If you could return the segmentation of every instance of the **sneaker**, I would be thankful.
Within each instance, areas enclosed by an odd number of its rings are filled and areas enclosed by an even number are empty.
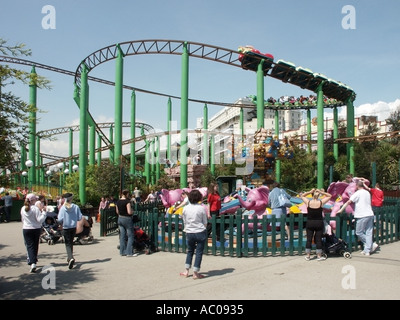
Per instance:
[[[136,257],[140,254],[136,253],[133,253],[135,254],[127,255],[125,256],[129,257]]]
[[[32,265],[31,263],[30,272],[32,273],[36,272],[36,265],[34,262]]]
[[[369,252],[361,251],[361,255],[370,256],[370,253]]]
[[[311,259],[311,257],[309,256],[305,256],[305,260],[308,261],[312,260]]]
[[[374,253],[379,247],[379,245],[378,244],[374,242],[372,246],[371,253]]]
[[[317,261],[325,261],[326,259],[326,257],[324,256],[320,256],[322,257],[317,257]]]
[[[70,261],[68,263],[68,268],[71,269],[73,268],[75,260],[73,257],[71,260],[70,258]]]

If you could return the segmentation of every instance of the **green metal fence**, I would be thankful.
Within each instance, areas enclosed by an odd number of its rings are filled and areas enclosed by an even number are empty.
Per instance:
[[[300,214],[291,214],[278,219],[273,215],[264,216],[260,219],[245,214],[241,208],[235,214],[223,215],[219,217],[213,216],[209,221],[212,232],[206,244],[205,254],[235,257],[246,257],[300,255],[304,254],[306,239],[305,226],[307,219],[306,215]],[[154,205],[138,205],[135,210],[141,220],[136,225],[140,226],[151,238],[152,242],[158,245],[159,250],[169,252],[186,252],[186,236],[183,231],[183,222],[179,215],[166,215],[164,208],[158,204]],[[387,244],[399,240],[399,231],[400,201],[396,199],[386,201],[384,206],[375,211],[376,221],[374,231],[374,241],[381,245]],[[349,252],[360,250],[360,245],[354,232],[355,224],[353,216],[345,214],[332,217],[328,214],[325,218],[327,222],[332,220],[336,222],[335,235],[347,243]],[[101,237],[118,231],[117,216],[114,209],[102,210],[101,221]],[[290,231],[288,236],[283,229],[276,226],[279,221],[281,226],[288,224]],[[218,242],[216,232],[218,228],[220,233],[218,238],[222,240]]]

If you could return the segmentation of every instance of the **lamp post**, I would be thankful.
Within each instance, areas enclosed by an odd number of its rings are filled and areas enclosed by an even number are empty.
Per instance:
[[[75,173],[79,168],[79,166],[75,164],[75,166],[74,164],[72,168]]]
[[[48,193],[49,195],[50,193],[50,178],[52,171],[51,172],[50,167],[46,172],[47,181]]]
[[[63,184],[63,175],[62,171],[64,167],[64,163],[61,162],[57,164],[57,166],[59,170],[59,193],[60,195],[64,192],[62,190]]]
[[[28,187],[29,191],[32,191],[32,182],[31,175],[32,177],[31,171],[30,173],[29,171],[33,169],[31,169],[33,165],[33,161],[31,160],[27,160],[25,163],[25,164],[28,169],[29,175],[28,173]]]
[[[26,185],[26,178],[28,174],[26,171],[22,171],[21,175],[23,176],[23,183],[25,187]]]

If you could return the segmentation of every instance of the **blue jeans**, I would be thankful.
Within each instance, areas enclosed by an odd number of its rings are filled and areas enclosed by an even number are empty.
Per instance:
[[[200,270],[205,243],[207,238],[207,230],[197,233],[188,233],[186,234],[188,247],[185,265],[186,270],[191,268],[194,252],[196,256],[193,269],[195,272],[199,272]]]
[[[133,221],[131,216],[119,216],[118,218],[118,222],[120,234],[120,255],[132,255],[133,253],[134,237],[134,226]]]
[[[373,242],[373,232],[374,220],[374,216],[367,216],[369,217],[357,218],[356,219],[356,227],[355,232],[359,240],[363,243],[364,247],[363,251],[367,253],[369,253],[371,250]]]

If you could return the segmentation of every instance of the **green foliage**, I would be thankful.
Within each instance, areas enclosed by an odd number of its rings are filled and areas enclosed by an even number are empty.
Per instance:
[[[96,207],[102,196],[108,195],[112,195],[117,198],[119,197],[120,179],[120,167],[112,164],[107,160],[103,160],[100,166],[94,165],[88,165],[86,171],[86,192],[87,202]],[[79,194],[79,173],[77,172],[67,177],[65,187],[66,190],[75,194]],[[75,200],[78,201],[78,196]]]
[[[15,155],[20,153],[20,147],[28,144],[29,124],[36,120],[36,115],[33,117],[31,116],[40,110],[23,101],[12,93],[5,90],[8,86],[12,86],[17,81],[27,84],[34,84],[41,88],[50,88],[48,80],[36,74],[31,73],[12,68],[7,65],[0,65],[0,167],[7,168],[11,171],[15,171],[15,168],[13,167]],[[0,38],[0,52],[4,55],[21,56],[27,56],[31,55],[31,51],[25,48],[25,44],[17,44],[13,46],[8,46],[6,41]]]
[[[180,188],[180,183],[171,178],[167,175],[163,175],[157,182],[154,186],[155,191],[156,190],[167,189],[171,190]],[[151,190],[147,190],[148,193]]]

